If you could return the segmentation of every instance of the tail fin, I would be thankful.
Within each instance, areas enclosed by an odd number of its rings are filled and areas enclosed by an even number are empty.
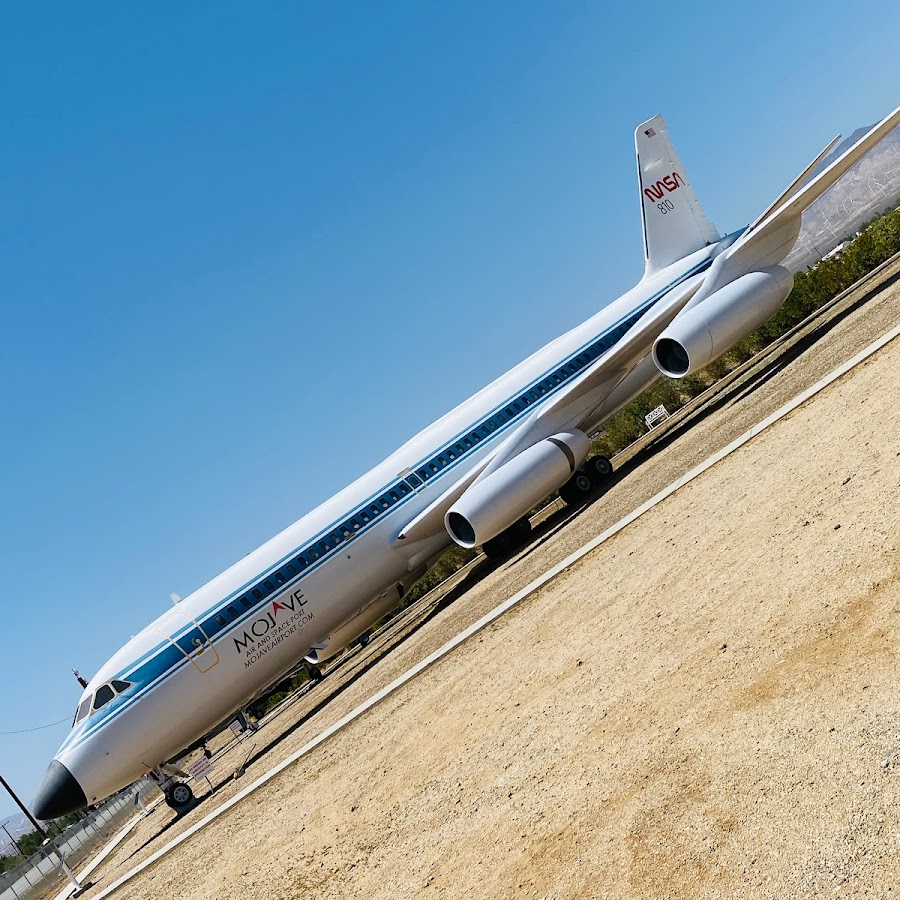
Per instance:
[[[686,177],[684,169],[667,135],[665,121],[662,116],[656,116],[636,128],[635,137],[644,239],[645,263],[645,278],[670,264],[720,239],[717,230],[706,217]]]

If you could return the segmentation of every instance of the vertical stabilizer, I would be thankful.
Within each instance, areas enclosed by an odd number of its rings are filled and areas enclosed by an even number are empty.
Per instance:
[[[684,168],[667,135],[666,124],[662,116],[656,116],[636,128],[635,136],[645,253],[645,278],[691,253],[719,240],[720,235],[705,215],[686,176]]]

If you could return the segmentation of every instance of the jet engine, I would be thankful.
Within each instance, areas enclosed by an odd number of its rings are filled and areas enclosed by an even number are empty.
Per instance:
[[[450,535],[458,545],[469,548],[480,545],[501,533],[523,516],[537,503],[563,485],[586,457],[590,447],[590,441],[582,431],[574,430],[553,435],[526,449],[466,490],[445,515],[445,525]]]
[[[675,378],[683,377],[697,371],[729,349],[772,317],[786,300],[793,286],[793,275],[783,267],[773,266],[744,275],[718,290],[674,319],[655,341],[652,352],[655,365],[665,375]]]

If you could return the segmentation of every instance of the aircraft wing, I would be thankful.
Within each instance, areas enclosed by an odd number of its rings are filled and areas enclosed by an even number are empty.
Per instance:
[[[898,107],[836,160],[795,192],[791,192],[823,157],[830,147],[826,149],[759,219],[726,251],[725,258],[730,259],[741,258],[755,255],[754,251],[784,228],[800,217],[805,210],[832,186],[900,123],[900,107]]]
[[[577,378],[535,409],[494,451],[463,477],[441,494],[427,507],[398,531],[396,539],[410,543],[430,537],[444,529],[444,515],[466,490],[521,452],[541,440],[567,428],[577,427],[587,420],[638,363],[650,352],[654,340],[699,289],[706,274],[698,272],[653,305],[606,354],[600,357]]]
[[[490,474],[517,454],[539,441],[561,431],[582,426],[640,361],[650,353],[654,340],[685,306],[704,283],[705,273],[698,273],[670,292],[641,317],[609,351],[597,359],[588,369],[551,399],[537,408],[533,414],[500,445],[488,464],[479,475],[479,480]]]

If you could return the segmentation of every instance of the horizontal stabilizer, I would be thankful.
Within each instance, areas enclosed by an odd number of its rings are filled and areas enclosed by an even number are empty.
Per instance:
[[[800,217],[805,210],[832,186],[900,123],[900,108],[899,106],[854,145],[767,215],[757,220],[726,253],[728,258],[746,255],[751,248],[763,242]],[[765,264],[770,265],[780,261],[767,258]],[[790,250],[789,245],[784,253]],[[802,181],[802,177],[794,182]]]

